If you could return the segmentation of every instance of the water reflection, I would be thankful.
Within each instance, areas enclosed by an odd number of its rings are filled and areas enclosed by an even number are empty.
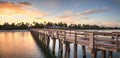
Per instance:
[[[31,36],[29,32],[0,32],[0,58],[45,58],[45,56],[41,51],[37,45],[34,40]]]

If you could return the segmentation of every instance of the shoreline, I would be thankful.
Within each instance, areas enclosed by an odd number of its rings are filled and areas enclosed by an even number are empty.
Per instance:
[[[29,30],[0,30],[0,32],[29,32]]]

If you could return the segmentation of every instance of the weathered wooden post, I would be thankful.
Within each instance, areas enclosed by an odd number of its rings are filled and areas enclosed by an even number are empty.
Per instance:
[[[49,35],[48,37],[47,35],[47,47],[49,47],[50,39]]]
[[[41,40],[42,44],[44,41],[43,37],[44,39],[43,33],[41,33],[41,37],[42,41]]]
[[[63,58],[66,58],[67,57],[67,53],[68,43],[66,40],[66,32],[64,30],[64,40],[65,46],[64,47],[65,49]]]
[[[86,51],[85,46],[82,46],[82,57],[85,58],[86,58]]]
[[[106,58],[106,51],[105,50],[101,50],[101,58]]]
[[[57,31],[57,36],[59,43],[59,51],[61,48],[61,41],[59,37],[59,31]]]
[[[77,33],[75,31],[75,35],[74,46],[74,58],[77,58]]]
[[[59,31],[57,31],[57,37],[59,40]]]
[[[88,36],[89,34],[89,47],[93,49],[94,47],[94,34],[92,33],[87,33]]]
[[[58,39],[59,43],[59,51],[61,47],[61,41],[62,40]]]
[[[68,54],[69,42],[66,41],[65,44],[65,49],[64,58],[67,58],[67,54],[69,56]]]
[[[44,30],[44,43],[47,48],[47,30]]]
[[[97,54],[97,51],[94,47],[94,33],[88,33],[89,37],[89,46],[91,49],[91,58],[96,58]]]
[[[54,30],[52,30],[52,38],[54,38]]]
[[[42,40],[41,31],[39,31],[39,39],[41,43]]]
[[[117,34],[116,39],[117,47],[119,47],[119,36]]]
[[[39,41],[41,36],[40,32],[38,32],[39,36],[38,34],[39,39]]]

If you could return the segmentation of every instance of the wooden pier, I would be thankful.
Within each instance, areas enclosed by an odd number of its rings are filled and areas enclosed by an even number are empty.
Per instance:
[[[101,58],[106,58],[106,52],[107,50],[108,52],[108,56],[107,58],[112,58],[112,53],[115,52],[120,52],[120,42],[119,38],[120,36],[120,32],[113,32],[109,33],[105,32],[94,32],[82,31],[78,31],[74,30],[74,31],[67,30],[51,29],[30,29],[30,31],[32,35],[34,38],[35,39],[39,39],[39,41],[43,43],[43,45],[47,47],[49,46],[50,38],[53,40],[52,51],[53,55],[55,53],[55,49],[56,39],[60,40],[59,41],[59,52],[62,54],[64,52],[63,58],[64,58],[68,57],[66,56],[69,55],[70,51],[70,43],[74,43],[74,58],[77,58],[77,46],[80,45],[82,46],[82,58],[86,58],[86,48],[90,50],[91,56],[91,58],[96,58],[97,54],[97,51],[101,51]],[[64,49],[65,49],[63,52],[63,44],[65,45]]]

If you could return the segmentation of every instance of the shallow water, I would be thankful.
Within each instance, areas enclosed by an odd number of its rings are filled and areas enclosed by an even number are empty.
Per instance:
[[[42,47],[38,45],[34,39],[32,37],[30,33],[31,32],[27,32],[23,31],[25,32],[0,32],[0,58],[52,58],[50,57],[44,53],[46,52],[41,49]],[[56,58],[62,58],[62,56],[59,56],[58,51],[58,46],[59,44],[57,39],[56,44],[55,54]],[[77,51],[78,55],[78,58],[81,58],[82,57],[82,53],[81,49],[82,50],[80,45],[78,45],[78,53]],[[73,54],[74,50],[73,48],[74,44],[69,45],[71,46],[70,49],[71,47],[70,54],[69,58],[73,58]],[[120,58],[120,53],[115,53],[114,51],[113,58]],[[49,47],[51,51],[52,48],[52,40],[50,40],[50,44]],[[96,53],[98,54],[97,57],[100,58],[101,58],[101,52]],[[90,58],[90,54],[91,53],[87,52],[87,58]],[[108,57],[107,55],[106,57]],[[107,54],[108,56],[108,53]]]

